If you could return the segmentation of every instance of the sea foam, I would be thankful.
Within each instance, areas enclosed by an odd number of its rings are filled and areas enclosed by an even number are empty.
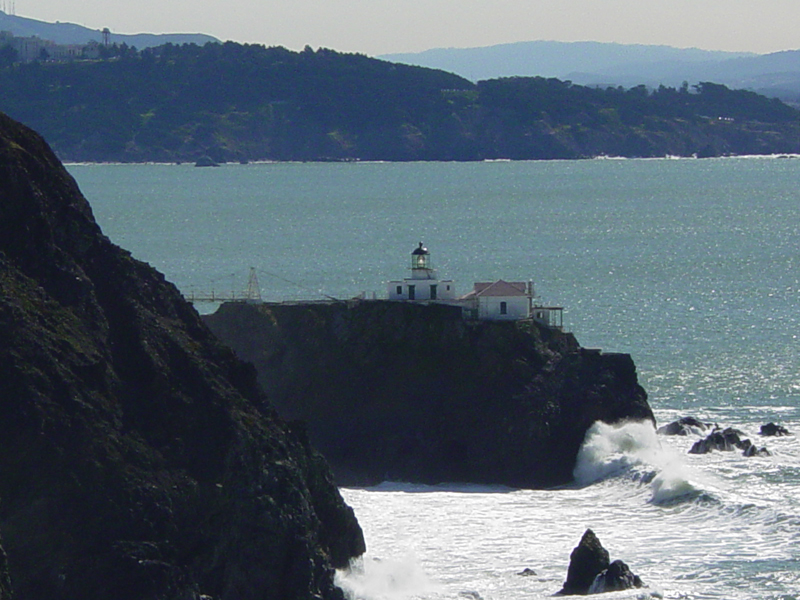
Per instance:
[[[696,472],[671,449],[662,445],[651,422],[627,422],[615,425],[597,422],[588,431],[579,453],[573,475],[577,485],[586,486],[613,477],[631,474],[634,470],[649,469],[647,475],[636,480],[649,482],[651,493],[650,503],[662,504],[701,496],[707,486],[698,484],[703,476]]]
[[[573,475],[577,484],[583,486],[620,474],[637,465],[658,463],[657,456],[662,450],[653,425],[648,422],[627,422],[617,425],[611,425],[597,421],[587,432],[582,446],[579,452]]]
[[[335,582],[344,592],[347,600],[358,600],[378,598],[389,600],[399,600],[434,593],[440,588],[438,584],[430,580],[415,557],[409,554],[400,559],[383,560],[364,558],[354,560],[349,570],[336,572]]]

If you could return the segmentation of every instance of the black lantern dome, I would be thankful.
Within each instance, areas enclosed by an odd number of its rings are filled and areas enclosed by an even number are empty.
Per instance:
[[[430,253],[424,246],[422,242],[420,242],[418,247],[412,251],[412,270],[431,270],[430,261]]]

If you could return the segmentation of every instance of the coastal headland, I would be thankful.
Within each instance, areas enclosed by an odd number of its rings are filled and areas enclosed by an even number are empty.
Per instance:
[[[400,64],[325,49],[297,51],[231,42],[199,46],[169,44],[139,51],[126,47],[103,47],[106,58],[59,63],[5,64],[0,54],[0,109],[43,134],[61,159],[72,162],[191,162],[210,159],[213,163],[260,161],[450,161],[576,159],[610,156],[633,157],[761,155],[800,153],[799,111],[777,100],[707,81],[676,87],[594,87],[545,77],[510,77],[474,82],[448,72]]]
[[[581,348],[573,334],[529,320],[502,322],[464,320],[460,307],[437,304],[363,300],[346,302],[267,304],[226,303],[215,313],[203,317],[211,330],[243,359],[255,365],[260,383],[282,417],[305,422],[310,440],[326,456],[340,485],[372,484],[385,480],[426,483],[465,482],[536,488],[569,483],[584,434],[595,421],[654,420],[645,390],[639,385],[631,356]]]
[[[266,402],[252,368],[239,360],[208,331],[193,308],[161,274],[109,241],[102,233],[76,184],[40,136],[0,113],[0,536],[0,598],[85,600],[200,599],[343,599],[342,591],[333,584],[333,572],[366,550],[361,529],[337,490],[324,460],[310,445],[301,429],[286,425]]]

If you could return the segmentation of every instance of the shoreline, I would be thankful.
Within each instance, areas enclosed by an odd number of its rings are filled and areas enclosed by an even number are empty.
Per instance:
[[[272,165],[331,164],[360,164],[364,165],[379,164],[466,164],[489,163],[565,162],[574,161],[646,161],[679,160],[702,160],[755,159],[767,160],[772,159],[800,159],[800,153],[773,153],[771,154],[748,154],[705,157],[672,155],[668,155],[656,157],[634,157],[603,155],[581,158],[512,159],[502,158],[471,160],[363,160],[356,159],[346,160],[254,160],[246,163],[232,162],[219,163],[219,167],[235,166]],[[189,161],[183,162],[135,161],[124,162],[120,161],[76,161],[62,160],[63,164],[68,167],[75,166],[165,166],[202,168]]]

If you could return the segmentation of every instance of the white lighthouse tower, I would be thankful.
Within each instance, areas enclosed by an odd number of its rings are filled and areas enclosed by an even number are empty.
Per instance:
[[[402,280],[389,281],[387,285],[388,297],[391,300],[422,301],[446,301],[455,299],[455,288],[453,280],[439,280],[436,270],[432,266],[430,254],[421,241],[411,254],[411,276]]]

